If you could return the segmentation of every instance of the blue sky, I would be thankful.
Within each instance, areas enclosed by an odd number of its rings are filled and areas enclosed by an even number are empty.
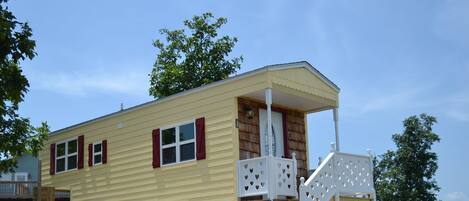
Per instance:
[[[8,3],[20,20],[27,20],[33,29],[37,45],[38,56],[32,61],[23,63],[25,73],[30,80],[31,88],[21,108],[21,114],[30,117],[35,124],[47,119],[53,130],[77,123],[118,110],[121,102],[127,107],[151,100],[147,90],[149,85],[148,76],[155,58],[156,50],[152,45],[153,40],[159,38],[158,29],[163,28],[173,29],[182,27],[182,20],[210,10],[214,15],[228,17],[228,23],[220,32],[238,37],[239,41],[232,55],[245,57],[240,73],[270,64],[307,60],[341,87],[340,104],[340,125],[343,150],[363,154],[368,147],[378,154],[394,148],[391,135],[402,131],[402,120],[411,115],[425,112],[437,117],[439,122],[434,128],[443,140],[434,149],[440,156],[437,180],[441,187],[440,198],[449,201],[469,201],[469,191],[467,187],[469,159],[467,155],[469,120],[469,1],[452,0],[350,1],[315,0],[311,1],[173,1],[35,1],[17,0]],[[316,165],[318,156],[326,155],[333,137],[333,128],[331,111],[308,115],[311,164]]]

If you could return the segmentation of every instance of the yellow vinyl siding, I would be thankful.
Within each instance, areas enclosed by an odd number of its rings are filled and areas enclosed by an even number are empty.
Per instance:
[[[51,136],[40,156],[42,163],[42,185],[72,190],[72,201],[89,200],[110,200],[114,201],[123,200],[237,200],[236,191],[236,179],[237,143],[233,143],[235,113],[235,97],[250,92],[266,88],[268,84],[263,74],[233,81],[229,84],[221,85],[159,103],[142,107],[126,113],[103,119],[70,129],[62,133]],[[194,119],[202,116],[206,118],[206,151],[207,159],[178,164],[152,169],[152,145],[151,130],[180,122]],[[49,174],[49,144],[78,135],[85,135],[85,169],[62,173],[56,173],[52,178]],[[87,144],[104,139],[108,139],[108,164],[96,166],[89,168],[87,164],[88,157]],[[122,122],[122,129],[116,126]]]

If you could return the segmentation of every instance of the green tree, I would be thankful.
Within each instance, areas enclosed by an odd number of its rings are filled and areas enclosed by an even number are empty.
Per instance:
[[[40,127],[36,128],[31,125],[28,118],[21,117],[17,114],[19,106],[28,90],[29,84],[20,67],[20,61],[27,59],[33,59],[36,54],[34,50],[35,46],[35,41],[31,39],[32,35],[32,31],[27,23],[18,22],[13,14],[6,5],[7,0],[0,0],[0,117],[0,173],[12,171],[17,163],[17,158],[21,156],[25,153],[37,154],[43,143],[43,141],[47,136],[49,129],[46,123],[42,123]]]
[[[438,165],[437,163],[438,157],[436,153],[431,151],[432,145],[440,140],[439,136],[433,132],[432,127],[436,122],[436,118],[422,113],[419,117],[412,116],[404,120],[404,130],[402,134],[394,134],[392,138],[398,149],[394,151],[388,151],[379,157],[381,159],[375,160],[375,185],[379,201],[393,201],[397,200],[416,201],[436,201],[439,188],[434,178]]]
[[[156,98],[164,97],[186,90],[194,88],[227,78],[230,74],[234,73],[240,68],[240,64],[243,60],[242,56],[229,59],[228,55],[232,50],[237,41],[237,37],[232,37],[226,36],[218,37],[217,30],[227,22],[226,18],[219,18],[215,19],[211,13],[205,13],[200,16],[195,16],[190,20],[185,20],[184,24],[189,30],[180,29],[171,31],[167,29],[161,29],[160,33],[166,37],[167,45],[157,39],[153,44],[159,51],[152,71],[150,75],[150,86],[149,93]]]

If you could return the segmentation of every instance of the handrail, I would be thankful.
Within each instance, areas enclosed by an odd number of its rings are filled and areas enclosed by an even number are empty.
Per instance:
[[[359,155],[332,151],[309,178],[306,181],[302,176],[301,183],[299,188],[300,192],[300,201],[328,201],[334,197],[338,200],[341,195],[350,194],[354,195],[359,194],[366,194],[374,199],[375,195],[375,192],[373,184],[373,169],[372,158],[368,156]]]
[[[39,182],[33,181],[0,181],[0,184],[17,184],[15,183],[24,184],[36,184]]]
[[[38,186],[38,182],[34,181],[0,181],[0,197],[3,198],[31,198],[33,197],[34,189]]]

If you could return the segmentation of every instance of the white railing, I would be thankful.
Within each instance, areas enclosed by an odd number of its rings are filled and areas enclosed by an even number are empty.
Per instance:
[[[280,196],[287,196],[296,197],[298,196],[296,183],[297,169],[295,154],[292,154],[292,159],[278,158],[270,156],[266,156],[238,161],[238,196],[243,197],[256,196],[261,195],[266,197],[270,200],[276,199]]]
[[[373,182],[373,166],[372,157],[338,152],[331,152],[309,178],[305,182],[304,178],[301,178],[301,183],[299,187],[300,201],[330,201],[334,196],[338,201],[340,196],[347,195],[345,196],[366,195],[374,199],[375,193]]]
[[[0,198],[32,198],[34,190],[37,186],[37,182],[27,181],[0,181]]]

